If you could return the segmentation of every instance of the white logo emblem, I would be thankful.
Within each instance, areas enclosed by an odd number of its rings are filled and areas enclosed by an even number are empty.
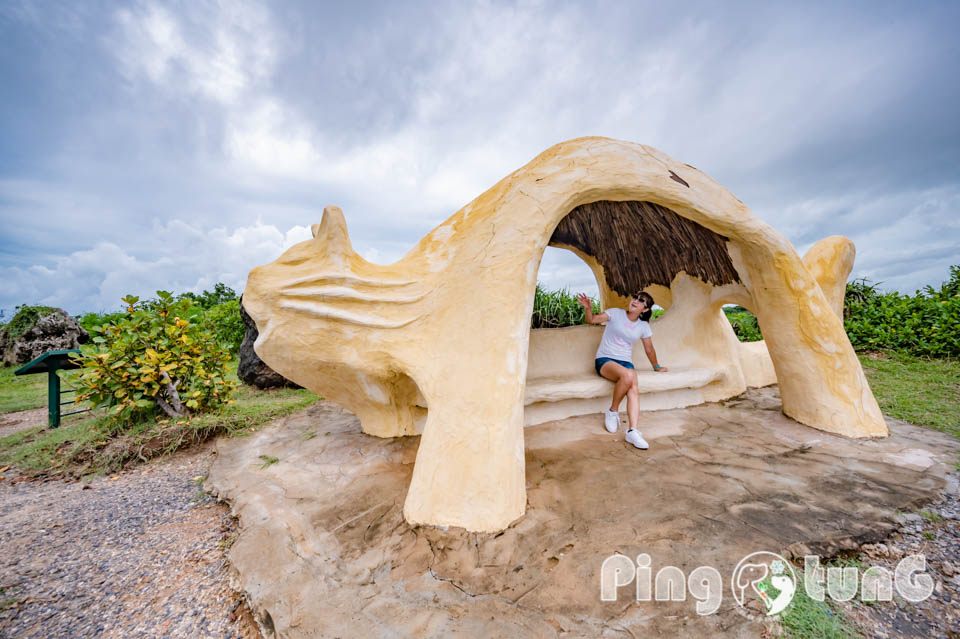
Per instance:
[[[766,551],[750,553],[739,562],[733,572],[731,585],[735,599],[740,606],[747,608],[751,601],[758,600],[763,604],[767,616],[775,616],[783,612],[792,600],[797,588],[797,577],[790,563],[778,554]]]

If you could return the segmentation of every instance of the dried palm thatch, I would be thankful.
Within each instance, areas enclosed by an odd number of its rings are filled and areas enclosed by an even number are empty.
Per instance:
[[[726,238],[655,203],[634,201],[598,201],[577,207],[561,220],[550,240],[551,245],[572,247],[595,258],[604,270],[609,288],[624,296],[628,296],[652,284],[669,286],[676,274],[681,271],[714,285],[738,282],[739,278],[725,247]]]

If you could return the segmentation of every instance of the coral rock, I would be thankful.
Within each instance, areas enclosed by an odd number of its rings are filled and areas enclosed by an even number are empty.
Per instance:
[[[89,335],[74,318],[61,309],[54,309],[54,311],[39,318],[34,326],[13,338],[8,338],[4,332],[3,363],[17,365],[27,363],[51,350],[61,350],[76,349],[88,341]]]

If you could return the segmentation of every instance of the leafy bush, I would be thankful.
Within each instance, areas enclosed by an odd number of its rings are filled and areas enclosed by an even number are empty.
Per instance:
[[[217,341],[225,346],[232,354],[237,352],[244,335],[245,329],[239,310],[239,298],[233,289],[221,283],[217,283],[212,291],[205,290],[200,294],[187,292],[172,297],[172,301],[187,300],[192,302],[190,321],[202,322],[212,331]],[[89,332],[95,327],[101,327],[122,318],[126,315],[123,311],[112,313],[99,313],[89,312],[77,317],[78,323]],[[141,308],[148,311],[155,311],[163,305],[162,300],[154,299],[141,302]]]
[[[744,342],[761,341],[763,338],[759,328],[756,316],[748,310],[739,306],[734,306],[730,307],[724,307],[723,310],[733,329],[740,342]]]
[[[121,311],[113,313],[100,313],[90,312],[77,316],[77,320],[80,326],[90,334],[95,327],[101,327],[108,323],[113,322],[125,317],[125,313]]]
[[[950,279],[942,284],[939,290],[929,286],[911,296],[891,292],[885,293],[878,290],[877,285],[863,279],[848,283],[845,298],[845,328],[854,347],[860,350],[896,350],[922,356],[960,358],[960,266],[950,266]]]
[[[204,315],[204,320],[207,326],[213,333],[219,343],[233,353],[238,352],[245,333],[245,326],[240,313],[240,304],[236,298],[211,307]]]
[[[5,333],[7,339],[15,339],[28,330],[34,327],[40,318],[49,314],[58,309],[53,307],[38,305],[20,305],[15,307],[15,313],[11,320],[3,326],[1,330]]]
[[[200,309],[189,298],[176,299],[168,292],[158,291],[158,300],[139,304],[139,297],[129,296],[122,299],[128,306],[123,316],[91,328],[92,344],[82,347],[79,359],[83,370],[77,382],[78,401],[89,400],[97,407],[109,407],[113,423],[135,423],[163,411],[173,418],[196,412],[208,412],[228,401],[236,385],[225,378],[230,354],[218,344],[212,332],[203,325]]]
[[[189,292],[179,295],[178,299],[186,298],[194,302],[203,309],[210,309],[229,301],[238,300],[238,295],[232,288],[219,282],[215,284],[213,292],[205,290],[199,294]]]

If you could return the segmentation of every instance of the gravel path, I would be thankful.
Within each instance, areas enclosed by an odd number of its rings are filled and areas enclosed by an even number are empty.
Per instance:
[[[955,475],[947,489],[936,501],[925,506],[916,513],[899,514],[900,529],[882,543],[863,546],[858,558],[867,566],[883,566],[892,572],[901,558],[908,555],[924,555],[926,563],[926,572],[934,581],[934,591],[928,599],[915,604],[906,602],[898,596],[891,602],[878,602],[871,605],[857,604],[856,599],[845,607],[866,636],[883,639],[897,637],[936,638],[951,639],[960,637],[960,492]]]
[[[37,426],[44,426],[47,422],[48,416],[46,408],[39,408],[10,413],[0,414],[0,437],[5,437],[21,430]]]
[[[204,494],[196,477],[205,476],[213,454],[212,444],[111,477],[98,478],[88,483],[39,482],[17,481],[10,470],[1,473],[0,490],[0,637],[226,637],[248,639],[260,636],[247,608],[229,586],[230,572],[223,553],[236,531],[228,508]]]

